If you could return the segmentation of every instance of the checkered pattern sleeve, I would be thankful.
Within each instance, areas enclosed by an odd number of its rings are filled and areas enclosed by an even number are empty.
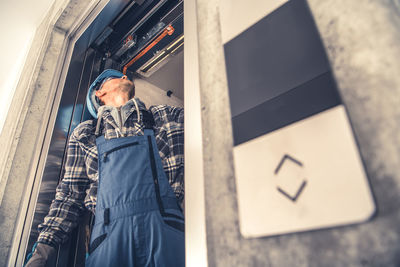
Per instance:
[[[65,173],[62,181],[58,184],[55,197],[50,207],[50,210],[43,223],[39,225],[39,231],[41,232],[39,236],[38,242],[54,246],[61,244],[67,240],[68,235],[77,224],[79,216],[84,208],[84,199],[86,194],[86,190],[89,185],[89,180],[86,173],[85,164],[85,156],[74,134],[72,134],[69,141],[67,149],[67,156],[65,164]]]
[[[171,106],[169,106],[169,112],[170,120],[172,120],[178,123],[184,123],[184,109],[179,107]]]
[[[155,121],[156,140],[163,166],[169,182],[180,204],[182,204],[184,199],[184,108],[163,105],[153,106],[150,109],[153,114]]]

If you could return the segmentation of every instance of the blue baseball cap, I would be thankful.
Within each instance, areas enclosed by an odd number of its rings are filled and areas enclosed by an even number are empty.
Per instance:
[[[112,78],[120,78],[124,76],[124,74],[116,70],[111,69],[107,69],[102,72],[94,81],[90,86],[88,92],[86,100],[86,104],[89,112],[92,116],[93,117],[97,119],[97,111],[100,106],[100,102],[98,98],[95,96],[95,92],[100,89],[102,85],[107,79]]]

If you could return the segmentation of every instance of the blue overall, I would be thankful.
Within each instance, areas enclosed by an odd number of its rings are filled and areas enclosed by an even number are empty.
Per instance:
[[[96,141],[98,152],[99,185],[97,194],[96,215],[91,236],[89,256],[86,261],[86,266],[166,266],[177,267],[185,265],[184,237],[184,219],[173,190],[169,184],[163,168],[156,144],[153,131],[146,129],[143,136],[124,137],[106,140],[103,136],[97,137]]]

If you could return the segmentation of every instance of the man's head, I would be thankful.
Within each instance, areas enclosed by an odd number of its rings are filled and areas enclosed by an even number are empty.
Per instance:
[[[126,103],[130,99],[134,96],[135,91],[135,87],[133,82],[120,72],[115,70],[108,69],[102,72],[94,81],[89,88],[87,98],[87,107],[91,115],[95,118],[97,118],[97,112],[98,108],[102,105],[109,105],[118,107]]]

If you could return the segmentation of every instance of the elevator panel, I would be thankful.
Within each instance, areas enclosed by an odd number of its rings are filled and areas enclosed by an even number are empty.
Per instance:
[[[247,238],[277,235],[312,230],[362,222],[368,220],[375,213],[375,206],[364,168],[346,111],[338,90],[322,42],[305,0],[280,1],[276,3],[263,3],[249,7],[241,3],[236,3],[233,7],[230,1],[221,0],[221,27],[224,49],[232,119],[234,146],[234,155],[240,227],[242,235]],[[252,18],[234,21],[238,11]],[[260,7],[257,11],[254,6]]]

